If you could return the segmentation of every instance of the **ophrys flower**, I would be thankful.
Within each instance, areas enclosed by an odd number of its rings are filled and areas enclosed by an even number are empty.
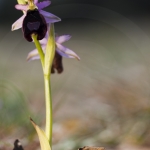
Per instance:
[[[48,24],[51,23],[57,22],[61,20],[60,18],[50,13],[43,10],[42,9],[50,5],[51,2],[49,0],[41,1],[43,2],[38,2],[38,0],[34,0],[34,3],[35,5],[38,9],[41,15],[43,15],[43,16]],[[29,4],[18,4],[14,6],[16,7],[15,8],[19,10],[23,11],[24,14],[15,22],[12,24],[12,31],[15,30],[22,28],[22,24],[24,19],[26,15],[28,10],[29,10]]]
[[[55,73],[55,68],[59,74],[60,73],[63,71],[62,59],[62,55],[64,57],[71,58],[75,58],[79,60],[80,60],[79,56],[76,53],[61,44],[69,40],[72,37],[69,35],[63,35],[61,36],[56,36],[55,40],[56,48],[55,55],[52,66],[51,71],[51,73]],[[39,59],[40,59],[37,49],[32,50],[28,55],[27,58],[28,61]],[[45,37],[42,41],[41,39],[40,42],[42,48],[45,54],[45,52],[48,38],[48,34],[47,33]]]
[[[64,35],[60,36],[56,36],[55,40],[56,44],[56,52],[62,56],[64,57],[71,58],[75,58],[79,60],[80,60],[80,57],[74,52],[70,49],[62,45],[62,43],[63,43],[69,40],[71,37],[70,35]],[[27,58],[28,62],[30,60],[34,60],[39,59],[39,57],[37,49],[32,50],[28,55]],[[39,41],[44,52],[45,53],[46,46],[47,42],[48,36],[46,33],[46,37]]]

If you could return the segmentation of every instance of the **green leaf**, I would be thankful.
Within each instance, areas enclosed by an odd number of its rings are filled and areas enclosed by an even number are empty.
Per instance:
[[[46,136],[45,132],[37,125],[36,125],[34,121],[30,118],[30,120],[36,131],[38,135],[40,141],[41,149],[42,150],[51,150],[51,148],[47,137]]]
[[[45,59],[45,63],[44,67],[45,65],[44,74],[48,76],[50,75],[50,72],[53,61],[55,53],[55,37],[54,28],[54,24],[51,24],[50,27],[49,36],[46,48]]]
[[[26,0],[17,0],[18,2],[18,4],[26,4]]]

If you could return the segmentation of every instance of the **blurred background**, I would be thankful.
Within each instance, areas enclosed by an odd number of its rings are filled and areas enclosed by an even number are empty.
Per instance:
[[[76,150],[80,147],[87,146],[103,146],[109,150],[142,150],[150,149],[150,58],[150,0],[66,0],[51,0],[52,4],[44,10],[46,10],[60,17],[62,21],[55,24],[55,30],[58,35],[68,34],[72,35],[71,40],[63,44],[73,50],[81,57],[81,62],[74,59],[63,59],[64,72],[61,75],[56,73],[52,75],[52,87],[54,120],[53,133],[53,150]],[[13,149],[13,142],[18,138],[21,142],[25,149],[40,149],[37,135],[30,122],[28,117],[32,117],[40,127],[44,128],[45,120],[45,111],[44,88],[42,68],[39,60],[30,62],[26,61],[27,54],[35,48],[33,43],[27,42],[23,37],[21,29],[16,31],[11,32],[11,25],[22,15],[21,11],[15,10],[14,6],[17,2],[15,0],[8,1],[0,1],[0,150]]]

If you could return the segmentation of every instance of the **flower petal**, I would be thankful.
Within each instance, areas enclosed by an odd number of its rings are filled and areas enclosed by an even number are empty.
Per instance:
[[[63,57],[70,58],[74,58],[74,57],[64,53],[58,49],[56,49],[57,53]]]
[[[45,1],[37,3],[36,5],[38,8],[40,10],[50,5],[52,3],[48,0],[45,0]]]
[[[32,50],[32,51],[28,53],[27,60],[28,61],[38,59],[40,59],[40,57],[39,57],[37,49],[36,49]]]
[[[76,53],[71,50],[60,44],[56,43],[57,49],[56,49],[59,54],[64,57],[71,58],[76,58],[76,59],[80,60],[80,58]]]
[[[37,4],[38,2],[38,0],[34,0],[34,4]]]
[[[61,21],[60,18],[59,19],[56,15],[55,18],[51,18],[47,17],[44,16],[45,19],[47,24],[53,23]]]
[[[40,11],[40,12],[44,17],[46,21],[46,23],[52,23],[61,21],[62,20],[58,17],[48,12],[41,10]]]
[[[36,49],[32,50],[32,51],[28,53],[27,60],[28,61],[40,59],[40,57],[37,49]],[[42,46],[42,48],[44,51],[45,53],[45,46]]]
[[[46,37],[41,40],[39,40],[40,44],[42,45],[46,45],[47,44],[47,40],[46,36],[44,36]]]
[[[18,29],[22,27],[23,19],[24,19],[26,15],[24,13],[24,15],[17,20],[17,21],[12,24],[12,29],[11,30],[13,31]]]
[[[16,7],[15,8],[18,10],[27,11],[28,9],[28,5],[18,4],[14,6]]]
[[[27,61],[37,60],[41,58],[40,57],[39,55],[35,56],[32,57],[28,58],[27,57]]]
[[[60,44],[69,40],[71,37],[70,35],[61,35],[63,36],[59,36],[55,38],[56,42]]]

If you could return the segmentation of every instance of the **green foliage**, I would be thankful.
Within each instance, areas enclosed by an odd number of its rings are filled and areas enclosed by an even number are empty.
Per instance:
[[[21,91],[12,83],[8,81],[4,80],[0,80],[0,114],[1,112],[0,119],[1,121],[0,126],[17,125],[24,125],[24,126],[28,123],[27,120],[29,113],[29,111],[26,104],[25,99]]]

